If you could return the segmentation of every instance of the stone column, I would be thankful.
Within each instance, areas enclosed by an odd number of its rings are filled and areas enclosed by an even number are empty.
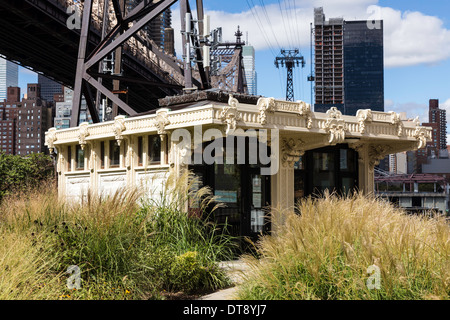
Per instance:
[[[294,210],[295,201],[294,192],[294,165],[304,153],[302,148],[304,143],[302,140],[293,138],[282,138],[280,144],[280,148],[278,160],[279,160],[279,170],[271,179],[271,195],[272,206],[276,211],[272,217],[272,219],[276,219],[275,224],[283,224],[283,212],[290,210]]]
[[[138,139],[133,136],[128,136],[125,140],[126,142],[124,146],[125,150],[124,149],[126,175],[127,177],[127,187],[131,188],[135,187],[135,155],[134,157],[136,145],[137,140]]]
[[[88,157],[88,168],[90,172],[90,188],[93,195],[99,194],[98,193],[98,173],[99,159],[99,155],[100,153],[98,149],[100,148],[100,143],[96,141],[92,141],[92,142],[87,143],[89,152]]]
[[[391,151],[389,146],[376,144],[376,145],[361,141],[349,146],[354,149],[358,152],[359,182],[359,189],[366,195],[375,193],[374,170],[375,168],[385,156],[393,152]]]

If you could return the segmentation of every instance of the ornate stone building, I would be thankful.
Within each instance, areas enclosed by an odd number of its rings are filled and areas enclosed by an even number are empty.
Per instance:
[[[319,194],[327,189],[339,192],[346,192],[357,189],[367,194],[374,192],[374,168],[381,159],[390,154],[423,148],[431,137],[431,129],[420,125],[418,120],[403,122],[395,112],[374,112],[370,110],[359,110],[356,116],[344,116],[335,107],[324,113],[312,112],[310,105],[303,102],[288,102],[267,98],[236,94],[232,95],[222,91],[209,90],[185,95],[160,99],[160,109],[135,117],[118,116],[112,121],[95,124],[82,123],[79,127],[59,130],[52,128],[46,134],[46,144],[51,151],[56,151],[59,192],[60,197],[77,200],[88,190],[99,193],[110,193],[122,187],[139,187],[150,197],[157,196],[168,174],[179,174],[188,169],[199,176],[204,185],[210,186],[215,195],[227,206],[218,210],[216,216],[219,221],[227,220],[232,226],[235,234],[252,236],[271,227],[266,222],[264,209],[268,206],[283,208],[292,208],[297,198]]]

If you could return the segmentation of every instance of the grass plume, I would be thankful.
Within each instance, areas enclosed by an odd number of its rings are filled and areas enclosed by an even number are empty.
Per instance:
[[[239,293],[241,299],[403,299],[450,299],[450,229],[448,221],[443,217],[430,217],[407,215],[403,210],[395,208],[390,204],[374,197],[369,197],[358,194],[341,198],[334,195],[326,194],[320,199],[305,199],[298,204],[299,216],[293,212],[273,212],[275,227],[274,234],[263,237],[257,246],[260,259],[249,256],[245,257],[253,269]],[[367,286],[368,268],[373,265],[379,267],[381,274],[381,288],[370,290]]]

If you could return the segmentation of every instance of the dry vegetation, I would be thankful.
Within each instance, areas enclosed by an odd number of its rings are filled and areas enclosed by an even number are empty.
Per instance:
[[[188,198],[185,192],[193,182],[189,175],[168,180],[172,185],[163,190],[160,202],[146,201],[138,190],[120,190],[109,197],[104,197],[87,194],[80,204],[69,204],[58,198],[55,186],[50,183],[36,189],[5,197],[0,206],[0,236],[2,243],[0,247],[0,299],[162,299],[171,293],[182,292],[189,295],[204,291],[208,292],[229,285],[229,280],[217,266],[218,260],[231,258],[234,246],[231,238],[221,232],[217,226],[201,219],[189,217],[187,213],[179,209],[183,203],[194,197],[201,197],[204,206],[212,201],[207,189],[202,189],[192,192]],[[81,290],[69,290],[66,280],[71,276],[65,272],[73,264],[81,269]]]
[[[276,233],[263,238],[258,245],[259,259],[249,256],[245,258],[252,265],[252,269],[239,293],[241,299],[417,299],[450,299],[450,231],[449,222],[443,217],[432,218],[408,215],[404,212],[379,199],[357,195],[344,198],[339,198],[333,195],[325,195],[323,199],[307,199],[298,204],[299,215],[292,212],[274,212]],[[370,290],[367,286],[368,268],[374,264],[380,271],[380,288]]]

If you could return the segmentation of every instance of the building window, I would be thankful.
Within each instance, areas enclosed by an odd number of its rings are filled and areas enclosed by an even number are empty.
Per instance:
[[[297,204],[305,195],[305,171],[304,160],[302,156],[301,156],[299,160],[299,161],[294,164],[294,194],[295,204]]]
[[[148,163],[151,164],[156,164],[161,162],[161,140],[159,136],[160,135],[150,135],[148,138]]]
[[[104,141],[101,141],[100,146],[100,163],[101,169],[104,169],[105,167],[105,145]]]
[[[116,140],[110,140],[109,143],[109,151],[110,167],[119,167],[120,165],[120,146],[118,145]]]
[[[326,190],[340,194],[346,194],[358,188],[358,157],[357,152],[346,145],[339,145],[335,147],[330,147],[313,150],[307,152],[302,157],[300,162],[295,164],[294,176],[295,196],[297,201],[303,197],[311,195],[316,196],[321,194]]]
[[[84,151],[81,147],[80,145],[76,145],[76,155],[75,164],[76,170],[84,170],[85,164],[84,160],[84,156],[85,152]]]
[[[67,166],[68,164],[67,170],[70,171],[71,171],[71,164],[72,154],[72,150],[71,146],[68,146],[67,153]]]
[[[142,166],[143,164],[143,137],[141,136],[139,137],[138,138],[138,153],[137,151],[138,159],[138,166]]]
[[[422,207],[422,199],[419,197],[412,197],[412,207],[418,208]]]

